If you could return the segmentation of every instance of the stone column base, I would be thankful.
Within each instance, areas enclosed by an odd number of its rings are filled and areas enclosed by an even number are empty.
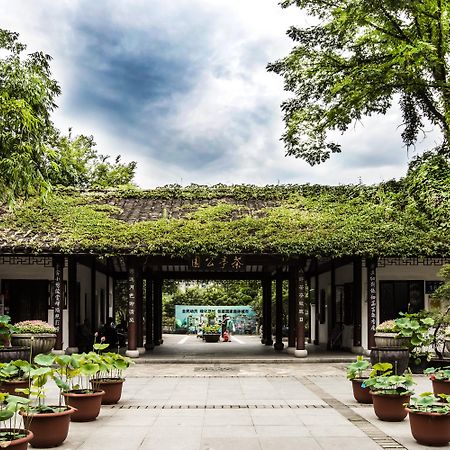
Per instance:
[[[306,349],[302,350],[295,349],[294,356],[298,358],[303,358],[307,357],[308,353]]]
[[[139,355],[145,354],[146,351],[145,347],[138,347],[137,349],[139,353]]]
[[[66,352],[63,350],[57,350],[53,349],[51,352],[52,354],[57,355],[64,355]]]
[[[364,355],[365,353],[365,351],[363,347],[361,346],[352,346],[352,350],[351,348],[352,353],[354,353],[358,355]]]
[[[287,347],[287,353],[290,354],[294,354],[296,349],[295,347]]]
[[[125,355],[131,358],[139,358],[139,351],[137,350],[129,350],[127,349],[125,353]]]
[[[274,345],[274,349],[277,351],[282,351],[284,348],[284,343],[282,342],[278,343],[277,341]]]
[[[68,347],[65,352],[65,354],[72,355],[70,354],[78,353],[79,351],[78,347]]]

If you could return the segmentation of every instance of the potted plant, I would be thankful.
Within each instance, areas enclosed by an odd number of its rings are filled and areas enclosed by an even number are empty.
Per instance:
[[[56,328],[55,328],[46,322],[39,320],[29,320],[25,321],[19,322],[14,325],[15,329],[11,336],[11,341],[13,345],[24,346],[30,348],[33,355],[50,352],[56,341]]]
[[[425,370],[423,374],[429,375],[430,380],[432,381],[433,391],[435,395],[442,394],[450,395],[450,366],[438,368],[431,367]]]
[[[356,361],[352,362],[347,368],[347,377],[352,383],[353,394],[356,401],[360,403],[368,404],[372,404],[372,397],[369,388],[361,386],[366,381],[368,377],[363,376],[364,371],[365,371],[370,367],[370,363],[362,357],[364,356],[357,356]]]
[[[55,370],[52,366],[56,363],[58,359],[63,357],[46,354],[39,354],[33,359],[37,366],[31,368],[29,372],[31,383],[29,391],[31,401],[27,408],[22,408],[20,413],[23,417],[26,427],[33,432],[34,436],[29,443],[34,447],[42,448],[55,447],[64,442],[68,435],[70,423],[70,418],[76,411],[73,407],[62,404],[62,399],[61,394],[57,405],[48,405],[46,401],[46,384],[55,378]]]
[[[10,322],[11,318],[7,315],[0,315],[0,362],[9,362],[18,359],[29,360],[30,350],[28,346],[11,346],[11,334],[17,330]]]
[[[0,427],[0,447],[10,447],[15,449],[13,450],[26,450],[28,446],[28,442],[33,438],[33,433],[24,427],[20,418],[17,414],[21,407],[25,406],[29,400],[25,398],[12,395],[5,393],[0,393],[0,421],[2,425]]]
[[[409,338],[401,336],[399,333],[399,328],[395,320],[388,320],[381,323],[376,327],[375,340],[376,347],[404,347],[408,346]]]
[[[32,367],[28,361],[20,360],[15,360],[8,363],[0,363],[0,392],[6,392],[12,395],[16,395],[24,397],[28,396],[24,389],[29,388],[30,384],[29,374]]]
[[[94,389],[103,390],[105,393],[102,399],[102,404],[116,404],[121,398],[123,384],[125,380],[123,376],[123,371],[127,369],[132,362],[129,358],[123,356],[118,353],[109,352],[105,353],[101,352],[109,346],[109,344],[94,344],[94,349],[97,353],[92,354],[92,362],[99,364],[99,371],[92,377],[90,381]]]
[[[412,393],[412,387],[415,383],[413,380],[411,372],[406,373],[403,375],[392,375],[392,364],[388,363],[380,363],[374,365],[371,375],[362,385],[369,387],[372,395],[374,411],[378,418],[384,421],[401,421],[408,415],[403,404],[408,402]]]
[[[92,361],[92,355],[83,353],[83,354],[62,355],[59,359],[55,358],[55,361],[58,365],[58,384],[63,390],[63,394],[66,404],[73,407],[77,410],[72,416],[70,420],[78,422],[83,422],[95,420],[100,411],[102,398],[105,393],[104,391],[91,386],[91,380],[96,376],[100,369],[100,365]]]
[[[221,334],[221,332],[220,334],[221,328],[220,324],[214,324],[210,325],[205,325],[202,327],[203,333],[203,338],[205,342],[219,342]]]
[[[431,393],[426,392],[416,397],[412,397],[406,409],[409,414],[410,425],[412,434],[415,440],[420,444],[428,446],[446,446],[450,441],[450,403],[449,405],[450,396],[442,394],[437,397]]]

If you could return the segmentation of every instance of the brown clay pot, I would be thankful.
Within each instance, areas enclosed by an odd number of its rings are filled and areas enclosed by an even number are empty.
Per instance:
[[[450,441],[450,415],[445,415],[434,413],[412,411],[407,408],[406,409],[409,414],[411,432],[415,440],[420,444],[428,446],[446,446]]]
[[[94,388],[98,390],[103,390],[105,393],[102,399],[101,404],[106,405],[116,404],[120,399],[122,394],[122,390],[123,384],[125,380],[120,378],[103,378],[96,380],[91,380],[91,383]]]
[[[440,380],[432,379],[433,392],[435,395],[442,394],[450,395],[450,380]]]
[[[374,411],[378,418],[383,421],[396,422],[404,420],[407,415],[407,412],[404,406],[405,403],[409,403],[410,397],[409,395],[382,395],[371,391],[373,402]]]
[[[370,393],[370,389],[365,387],[364,388],[361,386],[364,381],[367,381],[364,379],[354,379],[350,381],[352,381],[353,395],[355,399],[358,403],[367,404],[371,404],[373,403],[372,399],[372,395]]]
[[[18,392],[15,391],[16,387],[20,389],[29,388],[29,380],[12,380],[8,381],[4,381],[0,383],[0,392],[6,392],[11,395],[19,396],[25,398],[29,398],[27,397],[29,396],[24,393]]]
[[[11,448],[15,450],[27,450],[28,446],[28,442],[33,438],[33,434],[31,431],[27,430],[19,430],[27,433],[27,436],[25,437],[10,441],[8,448]],[[11,429],[6,428],[2,428],[1,427],[0,432],[6,432],[10,430]]]
[[[33,414],[28,414],[24,412],[19,413],[23,416],[25,426],[33,432],[34,436],[30,441],[31,447],[46,448],[59,446],[67,437],[69,430],[70,420],[70,416],[75,413],[76,409],[72,408],[71,406],[67,406],[65,411],[51,413]]]
[[[92,421],[96,419],[100,412],[102,396],[104,395],[104,391],[95,390],[91,393],[82,393],[75,391],[70,391],[64,394],[66,405],[74,407],[77,411],[71,416],[71,420],[75,422],[83,422]]]

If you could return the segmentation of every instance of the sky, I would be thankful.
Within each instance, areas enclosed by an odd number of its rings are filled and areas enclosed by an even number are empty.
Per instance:
[[[343,151],[324,164],[312,167],[302,160],[286,156],[282,141],[283,125],[280,104],[286,97],[281,76],[266,71],[266,65],[288,54],[294,44],[285,34],[290,25],[302,26],[314,23],[296,7],[282,9],[276,0],[1,0],[0,27],[18,32],[29,52],[41,50],[52,56],[52,74],[63,89],[53,119],[62,132],[72,127],[72,135],[85,134],[94,136],[99,153],[114,157],[120,154],[124,162],[137,161],[136,183],[141,187],[148,188],[170,184],[232,184],[243,183],[260,185],[286,183],[352,184],[361,183],[370,184],[403,176],[406,172],[408,161],[425,147],[435,146],[435,136],[420,142],[416,150],[407,150],[401,142],[399,125],[402,121],[397,107],[384,116],[375,116],[356,124],[344,135],[339,137]]]

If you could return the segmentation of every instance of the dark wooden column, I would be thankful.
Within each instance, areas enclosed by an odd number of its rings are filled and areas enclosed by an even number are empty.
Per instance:
[[[108,317],[112,316],[115,323],[115,318],[114,314],[110,314],[110,310],[112,311],[111,305],[110,286],[111,288],[110,279],[110,263],[109,258],[106,263],[106,316]]]
[[[153,309],[153,293],[154,285],[152,280],[150,276],[146,275],[145,279],[146,285],[146,338],[145,349],[149,351],[154,349],[154,322]]]
[[[68,259],[68,320],[69,342],[68,353],[74,353],[78,351],[76,337],[77,321],[80,322],[80,303],[79,292],[77,286],[77,262],[75,256],[69,256]]]
[[[361,347],[362,342],[362,273],[362,262],[360,257],[355,257],[353,261],[353,325],[354,323],[353,332],[353,347]]]
[[[320,295],[319,276],[318,272],[316,272],[315,277],[315,330],[314,343],[315,345],[319,345],[320,341]]]
[[[159,277],[154,280],[154,307],[153,311],[154,321],[154,345],[158,346],[162,344],[162,294],[163,280]]]
[[[371,349],[375,346],[375,335],[377,323],[377,279],[376,275],[377,261],[375,258],[366,260],[367,272],[367,285],[368,293],[367,291],[368,319],[368,348]]]
[[[273,346],[272,331],[272,280],[269,278],[264,278],[262,282],[263,296],[263,309],[265,310],[265,314],[263,326],[264,344],[268,346]]]
[[[91,264],[91,284],[90,288],[91,308],[91,322],[92,332],[95,333],[99,328],[97,308],[96,284],[96,261],[95,257],[92,257]]]
[[[134,259],[130,258],[128,261],[128,347],[126,351],[127,356],[135,358],[139,357],[139,353],[137,349],[137,338],[136,315],[136,267]]]
[[[289,277],[288,300],[288,320],[289,324],[288,337],[288,347],[294,351],[296,346],[296,338],[297,330],[296,332],[297,320],[297,286],[298,288],[297,279],[297,266],[291,265],[289,268]]]
[[[283,314],[283,282],[282,273],[278,273],[276,280],[276,341],[274,345],[275,350],[279,351],[283,350],[284,346],[282,339]]]
[[[334,260],[333,258],[331,261],[331,300],[330,298],[331,305],[330,312],[327,318],[328,328],[327,326],[328,331],[328,335],[327,350],[334,350],[332,341],[331,337],[333,336],[333,331],[336,324],[336,276]]]
[[[136,326],[137,342],[137,346],[138,350],[143,351],[143,316],[143,279],[141,271],[140,266],[136,266]]]
[[[295,353],[296,357],[307,357],[307,351],[305,347],[305,325],[304,321],[305,303],[305,276],[304,272],[303,267],[300,267],[297,272],[296,280],[297,280],[298,287],[296,290],[298,294],[297,299],[297,305],[298,303],[297,312],[297,321],[298,319],[297,328],[297,343]]]
[[[64,291],[63,280],[64,260],[64,256],[55,256],[53,259],[54,274],[53,287],[53,297],[52,301],[53,305],[53,324],[57,331],[57,336],[54,350],[58,351],[62,351],[63,345],[63,313]]]

